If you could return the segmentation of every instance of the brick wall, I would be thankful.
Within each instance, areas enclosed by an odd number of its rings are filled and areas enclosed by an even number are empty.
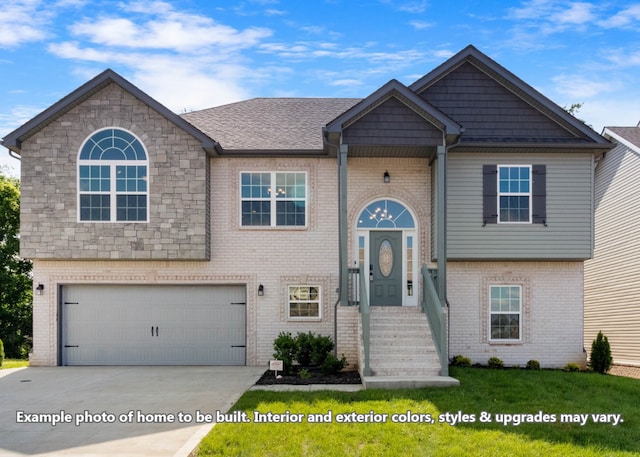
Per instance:
[[[471,358],[474,363],[486,364],[488,359],[493,356],[499,357],[508,365],[525,366],[529,359],[538,360],[542,366],[560,368],[571,362],[584,364],[585,356],[583,349],[583,266],[582,262],[448,262],[448,293],[450,304],[450,356],[461,354]],[[489,342],[489,285],[520,284],[523,290],[522,341],[517,343]]]

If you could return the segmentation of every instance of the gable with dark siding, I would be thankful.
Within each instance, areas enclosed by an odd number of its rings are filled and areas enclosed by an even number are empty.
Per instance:
[[[461,124],[465,129],[463,140],[526,141],[541,139],[548,141],[552,139],[573,140],[575,136],[472,64],[467,61],[419,94],[421,97]]]
[[[373,144],[380,145],[428,145],[437,144],[442,141],[442,132],[436,127],[396,98],[392,96],[343,131],[343,141],[348,144],[361,145],[369,145]]]

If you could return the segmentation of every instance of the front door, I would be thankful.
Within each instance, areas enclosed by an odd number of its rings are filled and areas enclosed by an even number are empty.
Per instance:
[[[370,231],[370,304],[373,306],[402,306],[402,231]]]

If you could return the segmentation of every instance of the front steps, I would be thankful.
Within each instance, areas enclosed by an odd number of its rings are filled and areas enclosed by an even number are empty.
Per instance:
[[[379,306],[370,308],[370,360],[371,376],[362,376],[364,388],[412,388],[428,386],[444,386],[459,385],[458,381],[452,378],[440,376],[440,362],[426,317],[418,307],[403,307]],[[362,357],[364,352],[360,350]]]

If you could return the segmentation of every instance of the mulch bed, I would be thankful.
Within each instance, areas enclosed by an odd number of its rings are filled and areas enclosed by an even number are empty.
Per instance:
[[[306,379],[301,378],[298,374],[282,375],[277,379],[273,371],[267,370],[256,383],[256,385],[278,385],[282,384],[297,385],[324,384],[361,384],[361,379],[358,371],[345,371],[332,375],[326,375],[319,371],[310,371],[310,377]]]

